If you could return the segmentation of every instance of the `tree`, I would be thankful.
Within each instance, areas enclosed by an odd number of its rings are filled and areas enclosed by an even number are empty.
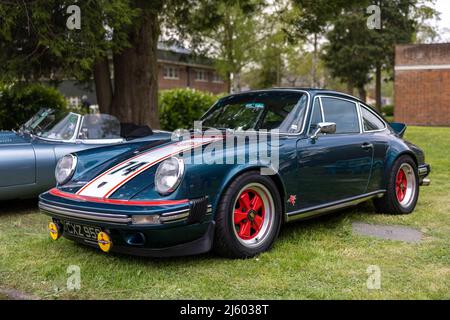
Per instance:
[[[355,86],[358,90],[361,98],[364,99],[366,95],[365,85],[371,80],[371,73],[375,73],[377,109],[381,110],[381,87],[383,70],[391,74],[394,66],[394,52],[396,44],[413,42],[415,36],[423,19],[431,17],[434,11],[426,5],[430,1],[424,0],[380,0],[375,2],[369,1],[361,1],[356,5],[347,8],[333,20],[334,28],[327,33],[327,38],[329,42],[325,47],[325,53],[323,57],[327,66],[331,71],[333,75],[349,83],[349,88]],[[378,5],[381,13],[381,29],[368,29],[367,24],[368,15],[365,8],[373,4]]]
[[[295,32],[294,37],[299,37],[304,40],[308,40],[313,45],[312,68],[312,86],[318,86],[317,69],[319,61],[319,56],[318,52],[319,48],[319,40],[326,31],[333,19],[341,13],[342,9],[352,5],[355,0],[337,0],[333,1],[325,0],[293,0],[293,4],[298,10],[298,14],[290,21],[293,23]]]
[[[0,5],[0,18],[2,27],[0,31],[0,57],[2,76],[10,80],[19,81],[38,81],[42,76],[54,80],[69,76],[83,81],[94,77],[100,110],[118,116],[121,121],[149,125],[155,128],[159,127],[157,100],[157,42],[161,29],[161,24],[165,19],[174,18],[172,13],[187,5],[185,0],[154,0],[150,1],[138,0],[96,0],[77,2],[81,13],[81,29],[70,30],[65,24],[68,17],[67,8],[75,2],[71,0],[47,0],[49,1],[9,2]],[[110,62],[113,67],[111,73]]]
[[[201,0],[197,1],[188,1],[191,5],[186,5],[176,13],[181,17],[175,33],[179,39],[187,39],[194,51],[200,54],[206,54],[212,56],[216,59],[216,66],[219,72],[226,82],[229,91],[241,91],[241,74],[244,67],[254,60],[255,52],[264,35],[259,35],[261,19],[258,19],[265,0],[224,0],[218,1]]]
[[[332,76],[336,77],[348,84],[348,91],[352,91],[354,86],[357,88],[359,95],[362,100],[366,100],[366,94],[365,85],[370,82],[370,74],[374,61],[374,57],[373,53],[376,49],[372,38],[368,37],[367,28],[361,27],[366,25],[366,18],[359,8],[350,10],[346,10],[345,14],[337,16],[334,22],[334,28],[327,33],[327,38],[329,42],[324,46],[324,53],[322,56],[326,66],[331,72]]]

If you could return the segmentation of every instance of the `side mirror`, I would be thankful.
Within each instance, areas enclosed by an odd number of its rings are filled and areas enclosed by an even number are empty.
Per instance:
[[[316,140],[319,134],[319,133],[332,134],[336,132],[336,123],[332,122],[322,122],[317,124],[317,128],[313,135],[312,134],[311,139]]]

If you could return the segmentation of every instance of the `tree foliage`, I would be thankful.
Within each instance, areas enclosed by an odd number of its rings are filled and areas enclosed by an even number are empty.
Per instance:
[[[66,109],[66,102],[63,96],[56,90],[50,87],[37,84],[19,84],[12,85],[0,85],[0,129],[5,130],[17,129],[21,125],[24,123],[42,108],[62,109]]]
[[[75,2],[67,0],[49,0],[47,1],[15,2],[0,4],[0,18],[2,27],[0,31],[0,50],[1,54],[0,76],[9,79],[37,80],[42,77],[58,80],[63,77],[74,77],[81,80],[87,80],[92,74],[92,66],[96,58],[106,56],[110,51],[119,52],[130,45],[127,32],[139,14],[138,10],[131,7],[131,0],[106,0],[80,1],[76,3],[81,8],[81,30],[71,30],[67,28],[66,23],[70,14],[66,9]]]
[[[186,18],[179,19],[180,23],[176,32],[179,38],[188,40],[192,48],[199,54],[206,54],[216,58],[216,66],[220,74],[226,81],[228,85],[228,90],[240,91],[241,87],[240,77],[243,68],[253,61],[262,37],[260,33],[262,20],[260,19],[265,0],[227,0],[216,1],[202,0],[198,1],[187,0],[185,6],[178,11],[179,15]]]
[[[334,76],[357,88],[361,97],[365,99],[365,85],[369,83],[372,73],[376,70],[377,84],[377,101],[381,100],[381,92],[380,88],[382,69],[392,74],[394,63],[394,52],[396,44],[409,43],[413,42],[423,19],[433,16],[434,10],[427,6],[430,1],[424,0],[382,0],[374,1],[362,0],[348,8],[344,8],[342,13],[333,18],[333,27],[326,35],[329,42],[324,48],[325,52],[322,57]],[[369,16],[366,11],[366,7],[373,4],[378,5],[381,10],[381,29],[368,29],[366,20]]]

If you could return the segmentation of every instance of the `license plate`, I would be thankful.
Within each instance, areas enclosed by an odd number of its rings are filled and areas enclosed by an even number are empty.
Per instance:
[[[97,237],[98,233],[102,231],[101,228],[93,226],[86,225],[70,222],[64,222],[64,233],[66,233],[74,237],[81,238],[83,239],[97,242]]]

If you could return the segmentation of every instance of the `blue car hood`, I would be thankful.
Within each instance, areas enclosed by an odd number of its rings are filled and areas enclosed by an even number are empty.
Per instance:
[[[197,148],[204,148],[217,139],[211,138],[206,138],[203,140],[196,140],[195,144],[179,142],[173,142],[167,139],[148,142],[144,144],[115,146],[103,149],[103,151],[111,151],[116,148],[122,152],[106,161],[98,161],[97,165],[85,171],[80,170],[86,163],[93,160],[93,154],[87,157],[79,162],[77,169],[81,171],[78,172],[69,184],[58,187],[62,191],[74,194],[74,193],[91,198],[107,198],[115,200],[147,200],[162,198],[154,189],[154,176],[157,168],[160,163],[172,155],[178,154],[181,150],[190,152]],[[132,168],[137,164],[142,165],[143,170],[139,169],[130,169],[130,173],[125,173],[119,166]],[[95,157],[104,158],[102,150],[97,149]],[[129,161],[133,157],[134,165]],[[86,156],[90,151],[85,151]],[[114,170],[107,174],[108,170]],[[217,141],[222,141],[221,137]]]
[[[0,145],[15,144],[22,144],[29,143],[29,138],[19,135],[17,133],[10,131],[0,131]]]

